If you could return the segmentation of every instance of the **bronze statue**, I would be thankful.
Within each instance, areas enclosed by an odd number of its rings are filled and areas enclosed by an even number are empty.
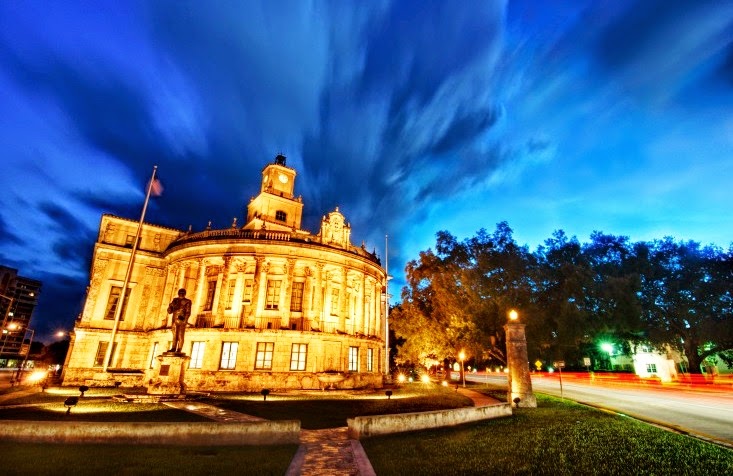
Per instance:
[[[186,290],[182,288],[178,292],[178,297],[172,300],[168,307],[167,312],[172,315],[172,325],[173,341],[172,346],[169,352],[181,352],[183,347],[185,330],[191,313],[191,300],[186,298]]]

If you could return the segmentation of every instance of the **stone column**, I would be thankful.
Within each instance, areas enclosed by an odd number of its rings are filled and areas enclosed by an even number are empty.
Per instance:
[[[316,263],[316,268],[315,300],[314,306],[315,310],[314,318],[314,322],[317,328],[323,329],[322,321],[325,319],[324,312],[325,306],[323,300],[323,271],[324,267],[323,263]]]
[[[511,321],[504,326],[506,334],[508,377],[508,402],[513,405],[515,397],[520,399],[518,406],[523,407],[537,407],[536,398],[532,391],[525,330],[525,324],[514,321]]]
[[[282,289],[284,290],[284,294],[281,299],[282,304],[281,311],[282,325],[290,328],[290,311],[292,295],[292,286],[296,260],[291,258],[289,258],[286,263]]]
[[[360,330],[363,334],[368,335],[367,308],[368,304],[367,303],[366,285],[367,285],[366,279],[366,275],[362,272],[361,276],[359,298],[357,305],[361,308],[359,309],[360,317]]]
[[[218,298],[218,302],[216,308],[216,318],[215,316],[216,325],[220,325],[224,323],[227,302],[229,289],[229,283],[231,274],[232,260],[231,256],[225,256],[223,259],[223,264],[220,272],[217,278]]]
[[[109,263],[108,259],[97,258],[94,262],[91,281],[90,285],[87,289],[87,294],[81,320],[87,322],[91,320],[93,311],[103,279],[105,269]]]
[[[309,267],[305,267],[304,270],[305,280],[303,294],[303,316],[308,320],[312,319],[312,315],[313,305],[312,299],[313,279],[311,270]]]
[[[186,280],[186,276],[187,270],[190,264],[191,263],[185,262],[181,262],[176,279],[177,284],[176,285],[176,295],[177,293],[177,289],[185,288]]]
[[[198,273],[192,306],[192,314],[197,315],[201,312],[203,305],[203,295],[205,291],[206,279],[206,266],[207,262],[203,259],[198,259]]]
[[[243,305],[242,300],[244,293],[245,282],[246,262],[242,260],[237,262],[236,267],[237,274],[236,275],[236,280],[234,297],[232,305],[232,312],[234,316],[240,316],[239,328],[244,326],[242,310],[243,310]]]
[[[342,332],[350,333],[348,328],[347,330],[346,320],[348,313],[349,306],[348,279],[348,272],[346,267],[342,267],[341,278],[342,285],[339,291],[339,307],[337,311],[339,326]]]
[[[261,317],[263,311],[265,306],[266,297],[267,275],[269,268],[269,264],[262,258],[258,258],[257,265],[257,270],[258,274],[255,279],[256,295],[254,290],[253,293],[253,297],[255,308],[255,317],[257,318]]]
[[[176,263],[169,266],[167,270],[166,281],[164,288],[163,298],[160,304],[160,313],[162,317],[160,321],[162,327],[170,327],[169,320],[170,316],[167,312],[167,307],[172,298],[177,295],[176,280],[175,278],[178,271],[179,265]]]

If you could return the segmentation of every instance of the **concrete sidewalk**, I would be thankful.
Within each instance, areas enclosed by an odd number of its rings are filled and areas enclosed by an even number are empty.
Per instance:
[[[0,371],[0,404],[4,404],[13,400],[37,393],[41,392],[41,387],[35,382],[29,382],[28,379],[30,372],[24,372],[21,384],[11,385],[11,382],[17,369]]]

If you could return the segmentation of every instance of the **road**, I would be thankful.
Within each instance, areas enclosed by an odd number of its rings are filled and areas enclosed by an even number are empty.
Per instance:
[[[623,380],[599,379],[591,380],[587,373],[563,374],[562,397],[610,410],[677,430],[733,447],[733,387],[729,385],[705,385],[689,386],[674,384],[657,384],[653,385]],[[533,374],[532,385],[534,391],[561,397],[559,374]],[[466,374],[467,380],[475,382],[489,382],[506,386],[506,376],[501,374],[478,374]]]

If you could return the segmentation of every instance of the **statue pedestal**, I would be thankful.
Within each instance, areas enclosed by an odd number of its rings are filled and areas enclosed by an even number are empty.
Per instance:
[[[186,354],[178,352],[166,352],[156,357],[158,364],[154,370],[154,376],[149,382],[147,393],[154,395],[179,395],[185,393],[184,375],[185,371],[185,366],[189,358]]]

